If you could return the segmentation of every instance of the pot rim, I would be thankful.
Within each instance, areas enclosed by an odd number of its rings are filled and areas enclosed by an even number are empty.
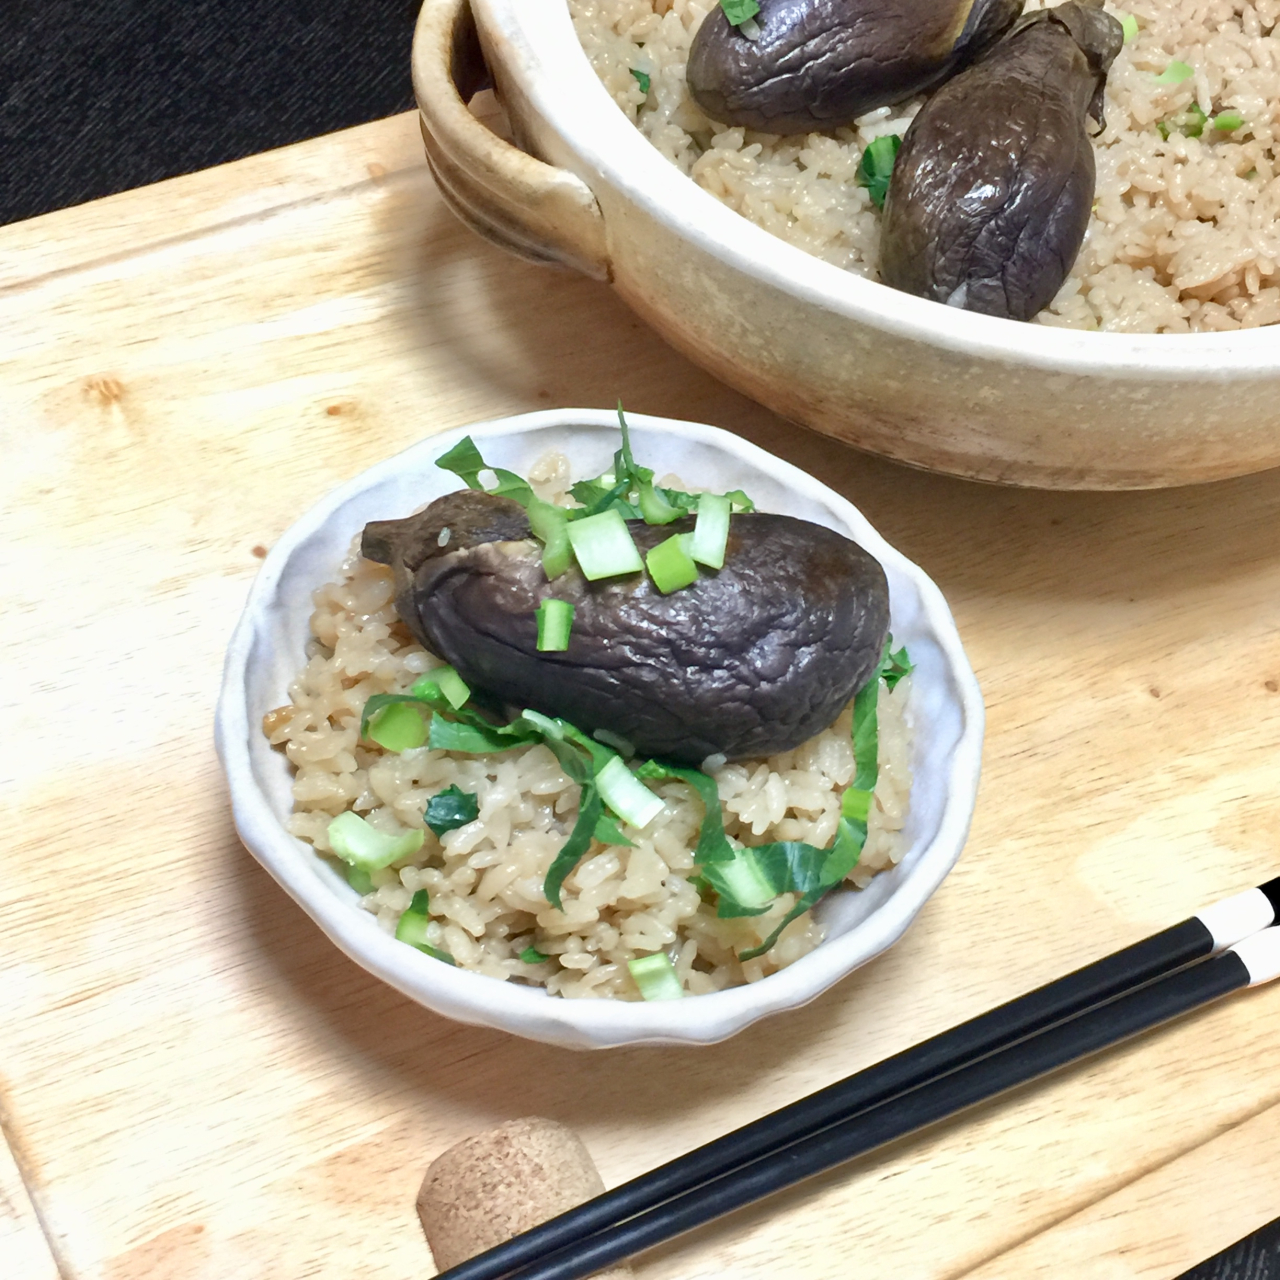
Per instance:
[[[592,68],[574,30],[565,0],[471,0],[489,55],[498,59],[506,76],[514,79],[530,104],[572,150],[575,172],[595,190],[600,181],[618,190],[660,224],[741,273],[810,304],[911,342],[921,342],[977,360],[1068,374],[1160,382],[1222,380],[1280,374],[1280,346],[1269,326],[1216,333],[1170,334],[1101,333],[1019,322],[963,311],[910,295],[837,267],[777,237],[724,205],[667,161],[618,108]]]

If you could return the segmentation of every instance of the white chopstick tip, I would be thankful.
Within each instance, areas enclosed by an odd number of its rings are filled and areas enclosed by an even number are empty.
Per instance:
[[[1195,917],[1208,929],[1213,939],[1215,953],[1225,950],[1276,923],[1276,911],[1270,899],[1260,888],[1252,888],[1204,908]]]
[[[1280,977],[1280,928],[1270,927],[1249,937],[1230,948],[1244,964],[1249,974],[1249,986],[1256,986]]]

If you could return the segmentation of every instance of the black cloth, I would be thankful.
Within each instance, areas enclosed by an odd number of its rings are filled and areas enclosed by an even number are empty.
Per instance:
[[[409,66],[412,32],[419,0],[1,0],[0,5],[0,223],[10,222],[407,110],[413,105]]]

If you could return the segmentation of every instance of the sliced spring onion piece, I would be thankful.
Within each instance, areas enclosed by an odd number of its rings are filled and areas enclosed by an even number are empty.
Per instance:
[[[648,95],[651,87],[651,78],[649,74],[639,69],[631,68],[630,73],[639,86],[643,94]]]
[[[438,838],[475,820],[480,812],[477,794],[464,792],[455,784],[431,797],[426,807],[424,818],[426,824]]]
[[[456,965],[453,957],[427,942],[427,927],[429,923],[429,899],[427,890],[419,890],[414,895],[408,909],[401,914],[395,933],[396,939],[412,946],[435,959],[451,965]]]
[[[636,755],[636,748],[629,740],[604,728],[598,728],[591,733],[593,738],[616,751],[625,759],[629,760]]]
[[[680,508],[671,504],[659,489],[655,489],[651,482],[645,482],[638,489],[638,507],[645,522],[654,525],[667,524],[681,517],[684,513]]]
[[[615,756],[597,773],[595,781],[602,799],[619,818],[638,829],[646,827],[663,808],[664,801],[640,782],[622,760]]]
[[[648,552],[645,562],[655,586],[664,594],[668,594],[692,584],[698,577],[698,568],[689,553],[688,544],[691,535],[676,534],[660,543]]]
[[[433,669],[419,678],[410,689],[411,696],[428,699],[434,694],[442,696],[452,709],[458,710],[469,700],[471,692],[469,687],[450,665]]]
[[[574,610],[572,603],[557,598],[547,598],[542,601],[536,612],[538,633],[537,638],[537,650],[547,652],[564,651],[568,649]]]
[[[876,138],[869,143],[860,160],[855,175],[855,182],[867,189],[872,202],[879,208],[883,208],[892,170],[903,139],[898,135],[894,134]]]
[[[366,737],[391,752],[398,753],[423,746],[427,741],[428,727],[421,711],[410,702],[398,702],[386,706],[371,719]]]
[[[737,28],[742,35],[749,40],[753,41],[757,41],[762,37],[763,33],[762,29],[754,18],[748,18],[737,24]]]
[[[1225,132],[1231,132],[1242,128],[1245,122],[1242,114],[1238,110],[1230,109],[1219,113],[1212,122],[1214,130]]]
[[[367,872],[378,870],[419,850],[425,839],[424,831],[418,830],[407,831],[397,835],[391,835],[373,828],[364,818],[352,811],[346,811],[331,821],[328,830],[329,842],[335,854],[352,865]]]
[[[699,498],[698,511],[690,552],[692,559],[705,566],[717,570],[723,568],[730,523],[731,500],[726,496],[704,494]]]
[[[1132,14],[1125,14],[1121,19],[1121,24],[1123,35],[1123,43],[1128,44],[1137,36],[1139,28],[1136,16]]]
[[[732,862],[715,864],[715,884],[719,879],[735,901],[746,908],[758,908],[766,906],[777,896],[777,891],[750,849],[742,849]]]
[[[551,958],[529,945],[519,955],[519,960],[524,963],[529,964],[538,964],[547,962]]]
[[[365,870],[345,863],[343,868],[347,882],[357,893],[363,896],[373,891],[374,887],[370,874]]]
[[[529,504],[527,510],[532,532],[543,543],[542,564],[546,577],[551,580],[563,574],[572,563],[573,552],[568,533],[569,513],[565,508],[534,498]]]
[[[591,581],[642,571],[644,566],[623,516],[616,510],[610,509],[593,516],[571,522],[568,526],[568,536],[578,563],[585,577]]]
[[[1183,83],[1194,75],[1194,69],[1186,63],[1179,60],[1172,60],[1164,71],[1155,77],[1155,83],[1167,85],[1175,85]]]
[[[684,991],[671,959],[663,952],[628,960],[628,967],[645,1001],[665,1000],[683,998]]]

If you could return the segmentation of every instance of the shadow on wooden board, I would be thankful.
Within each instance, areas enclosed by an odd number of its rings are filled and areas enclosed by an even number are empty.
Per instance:
[[[1184,1273],[1178,1280],[1280,1280],[1280,1217],[1252,1235]]]

